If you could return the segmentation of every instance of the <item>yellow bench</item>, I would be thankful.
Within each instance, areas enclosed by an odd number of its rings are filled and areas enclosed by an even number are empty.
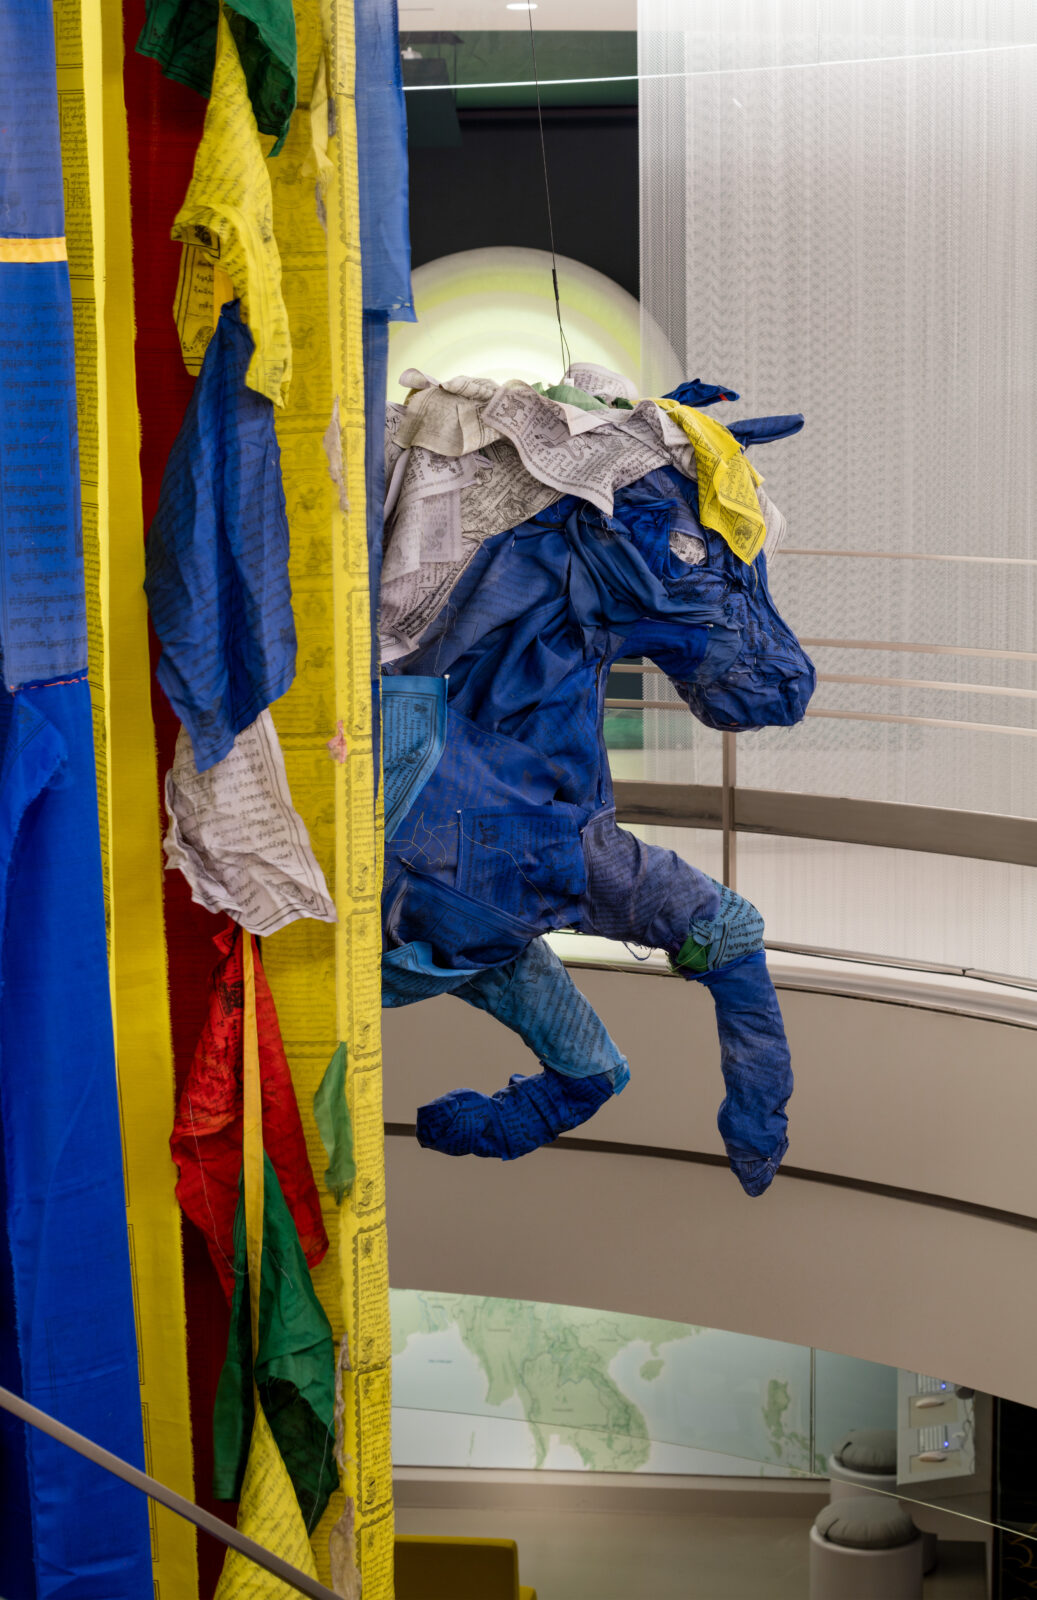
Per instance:
[[[519,1584],[518,1547],[513,1540],[397,1535],[395,1539],[395,1600],[536,1600],[535,1589]]]

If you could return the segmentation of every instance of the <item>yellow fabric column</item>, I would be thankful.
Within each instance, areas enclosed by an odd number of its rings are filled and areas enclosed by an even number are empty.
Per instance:
[[[328,191],[329,293],[332,374],[345,480],[343,498],[333,507],[332,533],[336,653],[336,729],[347,736],[349,754],[336,768],[336,900],[340,919],[336,932],[336,987],[340,1036],[349,1046],[347,1088],[355,1133],[356,1181],[339,1214],[344,1321],[351,1361],[343,1379],[347,1493],[355,1499],[358,1554],[365,1600],[391,1600],[393,1592],[393,1530],[391,1440],[391,1350],[381,1071],[381,892],[383,861],[382,818],[375,814],[372,740],[370,607],[365,505],[363,327],[355,77],[355,32],[352,0],[322,0],[322,18],[335,132],[328,151],[333,164]]]
[[[59,106],[75,335],[90,666],[108,938],[147,1470],[179,1493],[193,1498],[180,1221],[168,1144],[174,1096],[161,892],[160,825],[145,603],[138,418],[134,370],[133,288],[128,149],[122,82],[122,12],[117,0],[54,0]],[[181,1518],[150,1503],[156,1600],[194,1600],[198,1592],[195,1532]]]
[[[264,942],[263,961],[274,994],[315,1173],[323,1173],[327,1159],[313,1118],[312,1097],[340,1040],[348,1047],[347,1095],[354,1128],[357,1179],[340,1209],[324,1191],[324,1216],[333,1247],[312,1278],[342,1351],[345,1492],[354,1503],[357,1559],[362,1573],[364,1600],[391,1600],[393,1536],[390,1446],[390,1353],[380,1046],[380,915],[381,833],[374,814],[370,689],[370,639],[364,487],[362,330],[351,4],[320,12],[316,0],[297,7],[300,98],[305,101],[326,53],[337,117],[329,170],[315,116],[305,106],[296,111],[283,153],[269,163],[285,299],[293,340],[293,380],[286,407],[276,415],[291,535],[291,575],[298,642],[297,678],[288,694],[272,708],[295,801],[335,896],[340,920],[335,927],[302,920]],[[329,1540],[344,1511],[342,1495],[335,1497],[313,1539],[319,1577],[330,1583]],[[334,483],[322,439],[341,429],[344,477]],[[315,187],[321,171],[330,176],[318,207]]]

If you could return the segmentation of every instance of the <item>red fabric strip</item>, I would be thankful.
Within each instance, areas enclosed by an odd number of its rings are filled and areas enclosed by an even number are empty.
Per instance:
[[[170,240],[171,225],[188,187],[207,104],[199,95],[164,78],[155,62],[137,54],[134,47],[145,20],[145,0],[125,0],[124,83],[129,134],[136,332],[136,382],[141,425],[142,498],[145,530],[154,516],[164,467],[192,392],[193,382],[184,367],[172,312],[181,248]],[[190,1224],[183,1229],[191,1413],[197,1502],[232,1523],[237,1509],[211,1499],[213,1403],[228,1334],[229,1310],[202,1235]],[[214,939],[222,921],[193,904],[180,873],[164,875],[164,898],[175,1067],[179,1096],[206,1017]],[[154,678],[152,692],[160,783],[171,764],[178,723]],[[223,1551],[211,1537],[199,1539],[200,1597],[211,1600],[222,1564]],[[158,652],[152,638],[152,666]]]

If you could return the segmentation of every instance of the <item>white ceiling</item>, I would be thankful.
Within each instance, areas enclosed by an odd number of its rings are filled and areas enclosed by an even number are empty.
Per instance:
[[[399,8],[400,32],[448,30],[460,33],[488,30],[528,30],[529,22],[527,12],[507,10],[505,0],[419,0],[413,4],[402,3]],[[587,31],[637,31],[637,0],[538,0],[533,19],[536,31],[560,30]]]

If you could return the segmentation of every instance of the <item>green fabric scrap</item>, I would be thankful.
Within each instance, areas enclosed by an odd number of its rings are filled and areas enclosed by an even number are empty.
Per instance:
[[[255,1374],[261,1404],[293,1484],[308,1531],[314,1530],[339,1482],[334,1449],[335,1354],[331,1326],[317,1298],[296,1229],[269,1157],[264,1157],[265,1187],[258,1358]],[[239,1196],[234,1228],[235,1280],[227,1353],[215,1400],[213,1495],[222,1501],[239,1499],[254,1423],[252,1346],[247,1243],[243,1196]]]
[[[539,383],[532,386],[536,392],[555,402],[572,405],[586,411],[607,410],[611,408],[604,402],[580,388],[564,383],[548,386]]]
[[[270,155],[279,154],[297,100],[297,55],[294,11],[290,0],[227,0],[228,14],[259,132],[278,136]],[[146,22],[136,46],[139,53],[155,58],[166,76],[209,97],[214,68],[219,10],[218,0],[147,0]]]
[[[670,963],[672,970],[676,971],[682,968],[687,968],[696,972],[704,972],[708,970],[708,949],[700,944],[689,934],[675,959]]]
[[[324,1181],[339,1205],[352,1185],[356,1174],[353,1145],[353,1132],[346,1090],[347,1049],[345,1043],[340,1043],[333,1055],[314,1097],[314,1110],[316,1122],[329,1162]]]

